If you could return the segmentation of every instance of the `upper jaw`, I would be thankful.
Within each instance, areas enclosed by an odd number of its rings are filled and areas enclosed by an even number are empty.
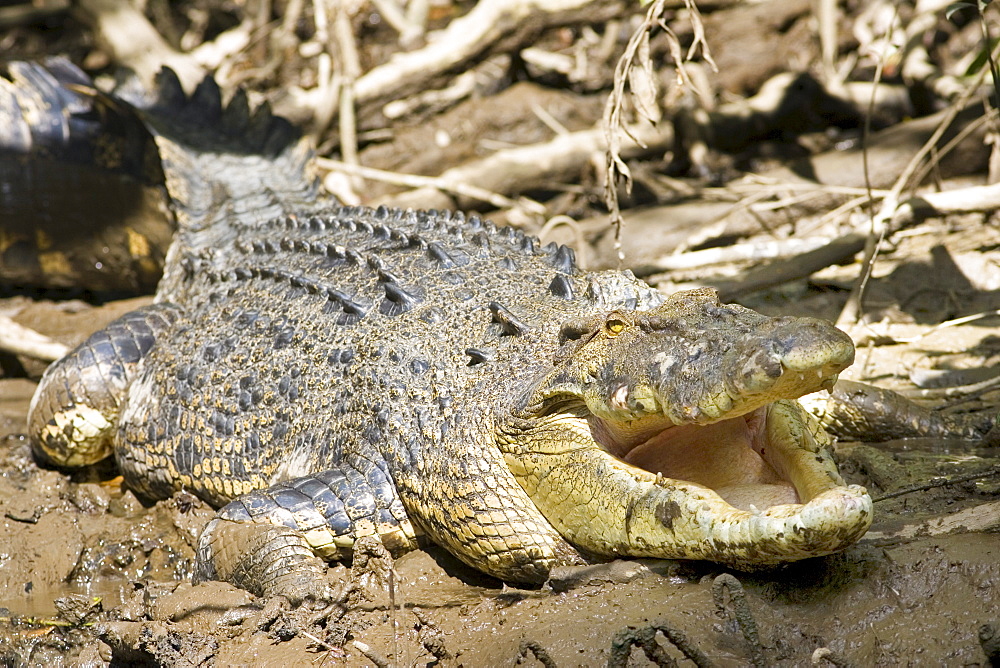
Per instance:
[[[583,396],[590,411],[602,419],[621,423],[662,418],[674,425],[694,424],[706,425],[752,412],[779,399],[793,399],[820,390],[832,390],[839,373],[854,362],[854,347],[850,337],[826,323],[815,319],[774,319],[768,332],[733,343],[716,341],[709,346],[726,349],[713,351],[714,362],[692,362],[690,355],[660,351],[652,353],[647,362],[634,365],[642,371],[634,374],[618,372],[610,382],[597,378],[596,387],[586,389]]]

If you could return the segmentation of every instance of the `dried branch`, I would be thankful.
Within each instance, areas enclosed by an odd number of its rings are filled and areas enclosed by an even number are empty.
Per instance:
[[[23,326],[4,316],[0,316],[0,351],[17,355],[21,355],[48,362],[58,360],[70,351],[69,347],[55,341],[33,330]]]
[[[872,220],[870,235],[866,241],[865,256],[862,262],[862,271],[837,321],[837,325],[845,325],[857,322],[861,315],[864,286],[871,271],[871,267],[879,245],[875,240],[884,239],[893,232],[888,229],[899,205],[899,199],[904,189],[917,187],[912,178],[926,158],[934,151],[938,143],[955,120],[966,107],[970,99],[978,93],[987,72],[985,68],[976,76],[947,110],[934,132],[910,160],[896,180],[888,196],[883,199],[881,208]],[[939,160],[939,156],[935,155],[934,160]]]
[[[176,51],[162,37],[143,14],[130,3],[116,0],[80,0],[81,16],[92,26],[96,38],[111,54],[115,61],[129,65],[146,84],[152,82],[157,72],[164,66],[169,66],[175,71],[185,87],[191,89],[204,78],[205,71],[192,56]]]
[[[832,240],[822,246],[795,256],[778,260],[762,267],[755,267],[723,280],[704,282],[717,288],[724,299],[733,299],[764,289],[806,277],[826,267],[840,263],[864,249],[868,235],[860,232],[853,232]],[[966,213],[986,213],[1000,209],[1000,184],[985,186],[976,186],[948,191],[929,193],[911,198],[898,205],[893,212],[894,217],[886,225],[887,234],[891,235],[929,218]]]
[[[539,34],[550,27],[580,22],[597,23],[622,14],[624,10],[623,4],[614,0],[496,0],[476,4],[468,14],[452,21],[446,28],[431,36],[427,46],[414,51],[397,53],[386,63],[370,70],[355,82],[355,96],[359,105],[398,99],[427,88],[431,80],[450,70],[454,70],[482,57],[506,41],[529,43]]]

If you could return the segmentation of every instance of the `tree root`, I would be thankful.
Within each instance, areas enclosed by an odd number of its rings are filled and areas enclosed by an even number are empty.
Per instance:
[[[755,668],[761,668],[768,665],[764,655],[764,650],[760,640],[757,626],[752,614],[742,585],[737,578],[730,574],[724,573],[713,580],[712,589],[713,599],[720,615],[726,616],[728,612],[724,601],[725,591],[728,589],[732,606],[732,613],[749,647],[751,663]]]

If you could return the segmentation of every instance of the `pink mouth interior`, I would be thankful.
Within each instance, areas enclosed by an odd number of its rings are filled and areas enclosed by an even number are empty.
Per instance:
[[[669,426],[634,444],[616,439],[600,420],[591,417],[595,439],[611,454],[630,464],[669,478],[698,484],[711,489],[731,505],[742,510],[764,510],[770,506],[802,502],[792,483],[783,479],[765,459],[766,449],[764,424],[767,409],[759,409],[749,414],[708,425],[693,425]]]

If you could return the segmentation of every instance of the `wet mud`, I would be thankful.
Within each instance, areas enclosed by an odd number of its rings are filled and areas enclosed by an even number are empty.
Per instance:
[[[531,590],[512,588],[466,568],[439,550],[416,551],[394,561],[331,567],[329,578],[341,594],[331,605],[291,607],[281,600],[259,600],[224,583],[190,584],[197,534],[214,511],[188,494],[150,505],[126,489],[111,464],[70,472],[42,467],[31,457],[24,418],[36,380],[0,379],[0,662],[4,665],[353,665],[533,666],[647,665],[690,658],[720,666],[765,665],[989,665],[981,640],[1000,619],[1000,477],[982,477],[878,500],[874,528],[859,544],[840,554],[761,573],[735,573],[737,585],[716,565],[662,561],[628,561],[559,571],[546,586]],[[880,445],[841,444],[837,452],[848,481],[865,484],[877,498],[941,477],[967,477],[1000,464],[996,448],[978,448],[966,442],[905,442]],[[71,345],[136,303],[94,307],[18,303],[16,320]],[[628,641],[652,638],[645,649]]]

